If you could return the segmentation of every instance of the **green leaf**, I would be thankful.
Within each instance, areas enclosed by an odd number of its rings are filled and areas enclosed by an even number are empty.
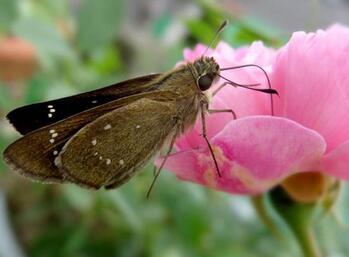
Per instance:
[[[62,38],[58,32],[57,28],[50,23],[33,18],[23,18],[18,21],[14,24],[13,31],[15,34],[26,39],[34,45],[38,52],[39,58],[41,63],[44,67],[49,68],[55,65],[54,61],[58,58],[70,58],[73,54],[69,46],[66,41]]]
[[[110,42],[115,37],[122,18],[122,6],[121,1],[109,0],[98,1],[94,0],[86,0],[81,7],[78,18],[78,29],[77,38],[78,44],[83,51],[89,51],[93,50],[97,47],[103,46]]]
[[[191,34],[200,42],[205,44],[209,44],[212,39],[214,38],[215,34],[215,32],[208,23],[202,22],[204,21],[190,20],[192,21],[188,21],[187,26]]]
[[[28,85],[26,89],[26,93],[24,98],[25,102],[29,104],[30,103],[42,101],[45,98],[47,91],[51,84],[48,78],[42,75],[36,75],[28,84]]]
[[[0,0],[0,30],[6,30],[10,27],[17,17],[18,13],[17,10],[17,0]]]
[[[91,207],[93,203],[94,196],[92,192],[93,191],[90,191],[84,190],[74,185],[65,185],[61,187],[63,188],[62,192],[65,196],[65,197],[72,206],[77,209],[81,211],[85,211],[91,208]]]
[[[13,101],[12,97],[11,96],[9,87],[5,86],[6,85],[0,82],[0,109],[7,110],[13,107],[14,105],[12,101]]]
[[[111,47],[106,47],[97,51],[94,52],[92,56],[91,64],[90,64],[93,69],[97,72],[102,75],[106,75],[114,73],[119,70],[121,69],[122,65],[120,55],[117,48],[113,47],[109,46]]]
[[[169,13],[165,13],[159,17],[153,24],[153,28],[152,28],[154,36],[156,37],[160,37],[164,36],[166,32],[168,27],[170,26],[173,20],[173,18]]]

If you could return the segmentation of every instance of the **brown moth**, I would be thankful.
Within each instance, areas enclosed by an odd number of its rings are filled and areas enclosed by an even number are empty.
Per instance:
[[[202,118],[202,134],[208,145],[218,173],[219,169],[210,144],[206,136],[205,117],[208,113],[221,112],[230,112],[235,116],[233,110],[210,110],[207,91],[219,77],[225,78],[220,75],[221,69],[213,58],[202,56],[192,63],[188,63],[164,74],[155,74],[129,80],[100,89],[68,97],[21,107],[10,112],[7,117],[16,129],[24,136],[13,143],[4,152],[4,159],[11,166],[13,170],[27,177],[44,182],[69,182],[90,188],[115,188],[126,182],[163,147],[169,146],[169,150],[155,174],[156,179],[173,146],[176,138],[193,126],[198,116]],[[226,81],[218,90],[227,84],[235,86],[249,87],[255,85],[240,85],[226,79]],[[276,90],[250,88],[264,93],[275,94]],[[245,67],[245,66],[227,68],[223,70]],[[224,22],[219,31],[225,26]]]

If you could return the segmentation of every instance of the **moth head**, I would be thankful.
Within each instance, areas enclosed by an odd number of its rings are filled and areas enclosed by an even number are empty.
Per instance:
[[[200,57],[202,58],[196,60],[193,65],[196,77],[196,81],[197,85],[201,91],[205,91],[209,89],[212,85],[218,78],[219,73],[220,69],[219,66],[213,57]]]

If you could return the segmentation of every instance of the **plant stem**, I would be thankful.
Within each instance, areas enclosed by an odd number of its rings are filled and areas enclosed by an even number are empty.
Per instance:
[[[304,257],[322,257],[319,248],[312,230],[312,226],[314,218],[317,208],[317,204],[315,203],[306,204],[293,201],[281,187],[278,187],[270,192],[270,198],[275,210],[284,221],[289,227],[295,236]]]
[[[277,240],[278,239],[282,239],[282,237],[283,237],[274,221],[274,219],[270,214],[267,209],[265,200],[266,200],[264,195],[257,195],[251,197],[251,202],[254,208],[256,213],[261,221],[265,224]]]
[[[309,226],[305,227],[296,226],[292,227],[293,226],[289,224],[293,231],[296,237],[298,243],[303,253],[304,257],[321,257],[321,255],[316,241],[313,232]]]

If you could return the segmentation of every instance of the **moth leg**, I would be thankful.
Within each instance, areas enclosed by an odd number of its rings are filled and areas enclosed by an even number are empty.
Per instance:
[[[212,92],[212,97],[213,97],[223,88],[227,85],[228,85],[228,82],[225,82],[223,83],[216,89]]]
[[[174,156],[181,154],[190,152],[194,150],[196,151],[198,150],[202,150],[200,146],[195,146],[197,147],[193,147],[190,149],[178,151],[171,153],[167,156],[171,157]],[[165,155],[161,155],[160,158],[166,157],[165,156]]]
[[[221,177],[221,175],[216,158],[214,152],[210,143],[207,137],[206,128],[205,110],[206,108],[207,110],[207,105],[203,104],[201,104],[201,110],[202,128],[202,135],[206,142],[210,151],[211,155],[215,165],[217,172],[218,176]]]
[[[232,114],[234,119],[237,119],[237,116],[235,112],[231,109],[217,109],[219,110],[213,109],[209,109],[208,112],[209,114],[220,113],[230,113]]]
[[[153,173],[154,179],[156,177],[157,169],[156,165],[154,165],[153,169]]]
[[[154,177],[152,182],[147,192],[146,197],[147,198],[149,198],[151,192],[154,186],[156,181],[159,176],[162,169],[174,146],[174,144],[178,134],[178,131],[177,128],[172,138],[170,143],[169,148],[159,167],[156,170],[156,166],[154,166]]]
[[[175,154],[177,153],[172,153],[164,152],[163,154],[163,150],[165,149],[161,149],[160,152],[159,158],[167,158],[167,156],[171,156]],[[157,172],[157,167],[154,163],[153,170],[153,176],[155,179]],[[172,151],[171,146],[169,150],[170,152]]]

